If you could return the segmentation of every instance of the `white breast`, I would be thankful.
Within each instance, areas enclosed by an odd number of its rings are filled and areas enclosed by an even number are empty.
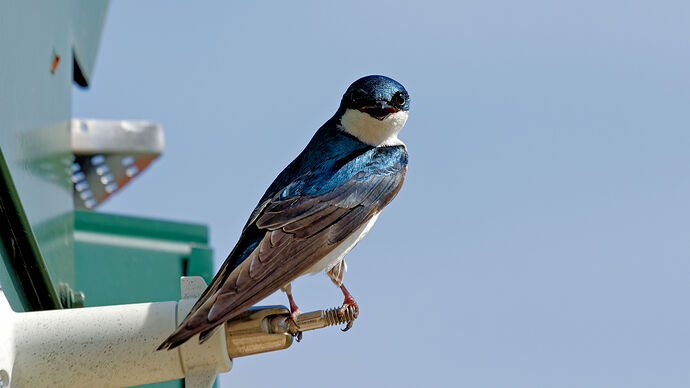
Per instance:
[[[341,261],[371,229],[376,221],[380,213],[377,213],[368,221],[360,227],[337,246],[336,248],[310,268],[306,273],[310,273],[314,274],[323,271],[328,271]]]

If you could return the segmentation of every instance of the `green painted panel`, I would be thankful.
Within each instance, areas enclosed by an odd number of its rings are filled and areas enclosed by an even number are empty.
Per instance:
[[[71,283],[74,278],[71,260],[73,256],[71,212],[73,207],[69,173],[71,154],[69,126],[72,77],[71,44],[71,8],[68,2],[22,1],[18,2],[0,2],[0,49],[2,53],[0,77],[0,116],[2,120],[0,134],[0,144],[30,225],[42,256],[46,262],[54,287],[60,281]],[[51,73],[51,65],[56,55],[61,58]]]
[[[75,285],[77,290],[84,292],[85,296],[85,306],[97,306],[146,302],[155,302],[179,299],[179,288],[175,279],[180,277],[182,264],[179,256],[172,255],[168,252],[112,245],[88,243],[77,240],[75,250],[76,273],[77,281]]]
[[[83,231],[93,231],[104,232],[103,228],[107,228],[107,233],[120,235],[137,236],[166,240],[178,240],[206,245],[208,242],[208,230],[207,226],[200,224],[185,223],[144,218],[132,216],[123,216],[83,210],[76,210],[75,229]]]
[[[28,221],[2,151],[0,150],[0,242],[3,252],[0,266],[4,275],[0,278],[0,283],[10,296],[9,301],[15,311],[42,310],[60,308],[60,302],[51,282],[44,262]]]
[[[182,223],[83,211],[75,211],[75,289],[85,293],[85,306],[94,306],[146,302],[176,300],[180,297],[179,277],[183,275],[203,276],[209,283],[212,277],[212,251],[206,244],[208,240],[208,228],[203,225]]]
[[[108,7],[109,0],[74,0],[72,3],[72,13],[74,20],[73,37],[74,35],[73,48],[74,56],[85,82],[90,83],[91,77],[96,59],[100,38]],[[80,82],[78,81],[75,76],[75,81]]]
[[[199,246],[193,246],[189,261],[187,274],[201,276],[205,279],[207,284],[210,284],[214,274],[213,271],[213,254],[212,249]]]
[[[19,293],[20,287],[13,275],[9,274],[7,265],[0,265],[0,285],[2,285],[3,292],[7,298],[11,306],[14,311],[28,311],[29,309],[24,298]],[[8,256],[2,245],[0,243],[0,259],[4,262],[8,262]]]
[[[72,157],[69,122],[71,113],[71,91],[74,74],[73,52],[79,52],[81,62],[90,75],[97,50],[108,1],[104,0],[0,1],[0,130],[0,147],[17,194],[14,199],[23,210],[22,217],[27,220],[26,231],[32,244],[37,247],[36,259],[46,266],[52,295],[60,283],[74,284],[73,210],[72,185],[70,180]],[[4,288],[14,288],[16,283],[4,280]],[[10,275],[9,267],[2,270]],[[21,290],[13,290],[20,296]]]

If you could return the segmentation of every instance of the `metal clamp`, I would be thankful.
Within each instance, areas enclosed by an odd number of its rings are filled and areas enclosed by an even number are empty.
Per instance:
[[[337,324],[347,324],[355,319],[353,307],[348,307],[341,316],[337,308],[314,311],[300,314],[294,323],[290,318],[289,310],[283,306],[271,306],[250,309],[225,324],[226,339],[228,354],[232,358],[288,348],[293,343],[293,337],[302,332],[318,329]]]

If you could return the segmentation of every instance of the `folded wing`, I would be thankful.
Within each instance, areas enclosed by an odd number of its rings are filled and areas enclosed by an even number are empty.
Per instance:
[[[182,324],[159,348],[173,348],[200,332],[200,342],[204,342],[217,326],[239,314],[304,273],[392,200],[402,185],[406,170],[406,153],[400,159],[380,168],[359,172],[333,189],[324,193],[280,199],[280,195],[261,204],[242,235],[253,236],[250,253],[234,268],[229,267],[230,257],[226,262]]]

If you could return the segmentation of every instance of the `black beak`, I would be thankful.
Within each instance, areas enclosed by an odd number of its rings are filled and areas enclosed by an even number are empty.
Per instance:
[[[360,111],[366,113],[379,120],[383,120],[391,114],[398,112],[398,109],[389,104],[387,101],[382,101],[378,100],[372,105],[362,106],[364,107],[359,108]]]

